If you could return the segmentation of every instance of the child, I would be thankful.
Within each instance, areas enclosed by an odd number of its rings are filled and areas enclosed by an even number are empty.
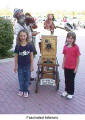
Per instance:
[[[31,44],[29,44],[28,40],[29,40],[27,31],[23,30],[21,30],[18,34],[17,38],[17,42],[18,42],[15,48],[15,65],[14,72],[17,72],[18,70],[18,76],[20,89],[18,93],[19,96],[23,96],[24,94],[24,97],[28,97],[29,92],[28,89],[29,82],[30,78],[31,71],[33,71],[33,52]]]
[[[65,90],[62,94],[63,97],[67,97],[68,99],[72,99],[72,98],[74,94],[74,79],[78,68],[79,62],[79,58],[80,54],[79,47],[75,44],[76,38],[76,34],[73,32],[68,32],[67,34],[66,41],[63,51],[64,56],[62,66],[63,70],[64,68],[65,82]]]

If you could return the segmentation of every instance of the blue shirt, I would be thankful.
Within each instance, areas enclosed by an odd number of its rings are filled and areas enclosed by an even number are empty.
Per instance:
[[[30,53],[33,52],[33,49],[31,45],[29,44],[25,45],[27,46],[16,45],[15,50],[14,52],[18,54],[18,65],[21,66],[26,66],[31,63],[30,57]]]

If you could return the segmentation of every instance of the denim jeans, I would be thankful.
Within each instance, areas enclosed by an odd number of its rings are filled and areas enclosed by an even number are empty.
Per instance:
[[[30,65],[26,66],[18,66],[18,77],[20,89],[20,91],[27,92],[28,92],[28,88],[30,79],[30,73],[31,73],[30,69]]]

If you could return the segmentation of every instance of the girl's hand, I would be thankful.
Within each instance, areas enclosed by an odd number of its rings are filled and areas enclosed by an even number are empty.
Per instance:
[[[14,69],[15,74],[16,73],[18,68],[16,66]]]
[[[62,64],[62,68],[64,69],[64,64]]]
[[[32,64],[30,68],[31,72],[34,71],[34,68]]]
[[[77,68],[75,68],[74,71],[74,73],[77,73]]]

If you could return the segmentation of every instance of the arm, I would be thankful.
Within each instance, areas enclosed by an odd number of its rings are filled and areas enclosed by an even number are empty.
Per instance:
[[[31,52],[30,54],[31,64],[31,68],[30,66],[31,72],[34,70],[33,65],[33,52]]]
[[[64,69],[64,65],[65,59],[65,54],[63,58],[62,68]]]
[[[77,62],[76,67],[74,71],[74,73],[76,73],[79,65],[79,55],[77,58]]]
[[[34,29],[36,29],[38,27],[35,22],[32,27]]]
[[[14,26],[14,34],[17,35],[18,35],[19,31],[23,28],[22,27],[20,24],[16,23]]]
[[[14,66],[14,72],[17,72],[18,66],[18,54],[16,52],[14,59],[15,68]]]
[[[41,32],[34,31],[33,33],[32,31],[32,36],[35,36]]]

